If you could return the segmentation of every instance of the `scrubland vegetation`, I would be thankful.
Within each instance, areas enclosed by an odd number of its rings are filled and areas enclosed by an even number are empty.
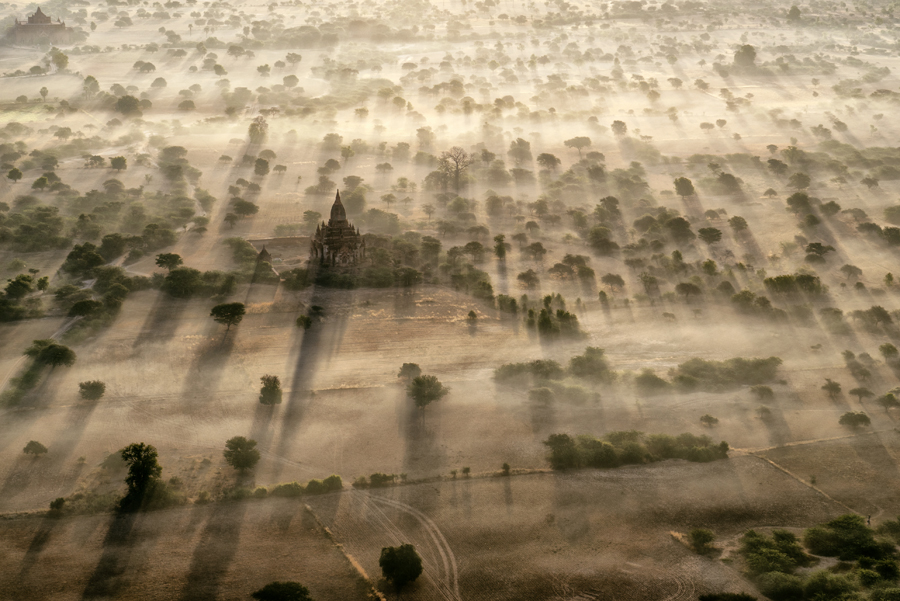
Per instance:
[[[517,3],[504,0],[253,4],[236,1],[49,0],[40,9],[70,29],[58,38],[20,24],[38,5],[0,5],[0,26],[13,29],[0,48],[0,461],[0,539],[11,541],[0,563],[0,588],[19,598],[345,599],[395,595],[418,599],[657,599],[898,600],[897,500],[900,288],[894,274],[900,250],[900,130],[891,115],[900,98],[894,6],[869,2],[735,3],[683,0]],[[349,266],[332,268],[310,259],[311,241],[328,228],[336,195],[365,248]],[[187,545],[145,572],[155,539],[171,542],[177,524]],[[296,538],[312,560],[299,567],[284,555]]]

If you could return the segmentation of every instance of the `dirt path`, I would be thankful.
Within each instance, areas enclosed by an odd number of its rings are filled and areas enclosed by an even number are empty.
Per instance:
[[[444,536],[438,527],[427,515],[408,505],[383,497],[366,493],[359,493],[367,495],[369,500],[376,505],[384,505],[403,512],[413,517],[427,534],[441,561],[441,566],[428,566],[431,578],[442,595],[449,601],[461,601],[458,580],[458,570],[455,556]],[[391,521],[381,512],[382,516],[389,522]]]
[[[354,490],[349,493],[364,507],[371,524],[375,527],[386,532],[393,544],[398,545],[409,542],[412,537],[406,532],[386,513],[385,509],[402,512],[416,521],[425,535],[424,539],[427,543],[426,549],[420,546],[419,552],[422,559],[424,576],[434,587],[441,597],[447,601],[461,601],[458,580],[458,573],[455,555],[437,525],[425,514],[406,504],[364,491]]]
[[[777,469],[811,489],[836,504],[846,509],[851,513],[861,515],[860,513],[842,502],[829,495],[814,485],[804,480],[795,474],[780,465],[769,459],[758,455],[752,454],[754,456],[768,463]]]
[[[895,431],[892,429],[863,431],[843,436],[811,439],[789,442],[775,446],[752,448],[731,448],[733,452],[741,454],[754,455],[767,451],[781,449],[781,448],[798,446],[856,438],[861,436],[878,434]]]

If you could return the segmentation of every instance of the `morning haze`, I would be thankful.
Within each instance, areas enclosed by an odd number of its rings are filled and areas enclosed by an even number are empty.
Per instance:
[[[31,600],[553,600],[741,601],[900,600],[900,472],[900,295],[900,185],[898,20],[890,3],[655,0],[600,2],[477,0],[304,2],[53,0],[40,4],[0,4],[0,360],[0,599]]]

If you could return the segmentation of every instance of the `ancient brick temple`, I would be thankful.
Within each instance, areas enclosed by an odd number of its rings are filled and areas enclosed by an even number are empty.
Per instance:
[[[15,44],[67,43],[71,37],[71,31],[58,17],[55,23],[50,16],[45,15],[39,7],[35,13],[27,18],[27,23],[16,19],[14,25],[8,32],[6,38],[8,42]]]
[[[311,241],[310,256],[310,266],[318,265],[327,267],[350,268],[354,267],[365,259],[365,243],[359,232],[347,219],[345,209],[341,202],[340,195],[338,190],[331,212],[329,221],[318,226],[316,231]]]

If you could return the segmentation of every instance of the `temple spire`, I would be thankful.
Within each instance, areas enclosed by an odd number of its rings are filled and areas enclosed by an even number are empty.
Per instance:
[[[335,201],[331,209],[330,220],[329,225],[333,225],[339,222],[346,222],[346,213],[341,201],[339,190],[336,193]]]

